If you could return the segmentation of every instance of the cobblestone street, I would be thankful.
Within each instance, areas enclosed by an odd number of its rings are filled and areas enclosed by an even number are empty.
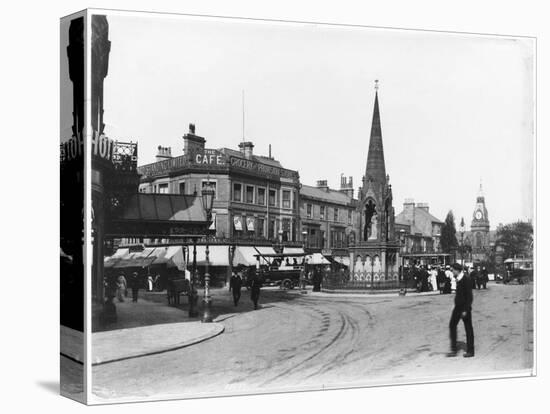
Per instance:
[[[379,297],[373,294],[362,297],[320,297],[269,290],[262,292],[264,301],[261,310],[219,315],[217,319],[225,325],[224,333],[200,344],[169,352],[93,367],[93,394],[100,401],[166,397],[271,391],[403,382],[415,380],[432,380],[502,374],[518,371],[525,374],[531,369],[533,360],[532,285],[490,285],[488,290],[475,290],[473,310],[476,350],[476,358],[445,358],[448,347],[448,323],[453,304],[453,295]],[[241,308],[252,308],[244,293]],[[465,341],[463,326],[459,324],[459,341]]]

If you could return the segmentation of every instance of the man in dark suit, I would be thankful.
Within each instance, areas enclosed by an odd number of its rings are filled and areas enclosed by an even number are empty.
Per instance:
[[[239,273],[235,274],[233,272],[230,282],[229,290],[232,292],[234,304],[236,306],[238,306],[238,303],[241,296],[242,280]]]
[[[262,285],[261,275],[257,274],[255,275],[254,275],[250,283],[251,299],[254,305],[254,310],[258,309],[258,301],[260,296],[260,292]]]
[[[469,275],[472,282],[472,288],[475,289],[480,289],[480,281],[479,266],[474,268],[473,269]]]
[[[452,357],[457,356],[457,326],[461,319],[464,323],[467,341],[467,350],[463,357],[474,357],[474,335],[472,323],[472,314],[471,316],[473,298],[472,283],[471,279],[464,273],[460,264],[453,264],[453,276],[456,280],[456,286],[455,305],[451,317],[449,325],[450,330],[451,352],[446,355]]]
[[[132,292],[132,302],[138,302],[138,294],[140,286],[140,282],[138,272],[133,272],[130,278],[130,285]]]
[[[487,288],[487,284],[489,280],[488,273],[486,267],[483,267],[481,271],[481,280],[479,289],[481,289],[481,285],[485,290]]]

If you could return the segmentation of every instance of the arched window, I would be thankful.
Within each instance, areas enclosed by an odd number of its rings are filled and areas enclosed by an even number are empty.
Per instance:
[[[477,232],[475,236],[475,246],[479,248],[481,248],[483,244],[483,238],[481,233],[479,232]]]

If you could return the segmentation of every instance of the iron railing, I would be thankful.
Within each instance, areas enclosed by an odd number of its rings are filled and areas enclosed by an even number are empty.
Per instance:
[[[400,289],[408,287],[406,281],[400,280],[398,273],[385,275],[384,273],[365,273],[358,276],[349,275],[349,271],[340,272],[326,272],[323,279],[323,289],[328,290],[355,290],[359,291],[372,290],[387,290]]]

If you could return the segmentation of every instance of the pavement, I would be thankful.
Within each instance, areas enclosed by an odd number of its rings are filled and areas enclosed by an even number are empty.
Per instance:
[[[533,375],[533,316],[532,286],[509,286],[490,284],[487,290],[475,291],[473,324],[476,337],[476,358],[445,358],[449,348],[448,323],[453,304],[453,295],[427,295],[384,298],[377,295],[364,295],[357,297],[326,296],[264,289],[260,300],[261,308],[255,312],[244,290],[242,301],[237,308],[224,305],[230,296],[227,291],[219,290],[214,302],[217,321],[223,321],[224,333],[199,344],[168,352],[97,365],[92,368],[92,390],[95,402],[107,402],[222,395],[229,395],[357,386],[509,376]],[[459,348],[464,348],[464,329],[459,325]]]
[[[101,322],[99,316],[101,307],[94,304],[92,326],[92,365],[94,366],[173,351],[203,342],[223,333],[224,329],[223,321],[244,312],[252,311],[252,303],[247,300],[248,292],[243,289],[240,307],[235,307],[227,288],[216,288],[211,290],[213,323],[200,323],[201,302],[198,303],[199,317],[188,317],[188,299],[181,295],[179,306],[167,306],[166,292],[139,292],[138,302],[132,302],[130,297],[121,302],[115,301],[117,313],[117,320],[108,324]],[[83,334],[61,325],[61,355],[78,362],[84,362],[83,346],[84,342]],[[287,293],[282,289],[267,287],[263,291],[272,291],[275,299]]]
[[[128,299],[123,302],[117,302],[117,321],[106,325],[99,322],[99,306],[94,309],[92,341],[92,365],[98,365],[171,351],[199,343],[221,334],[224,330],[224,326],[220,322],[202,323],[198,317],[190,318],[183,298],[180,307],[167,306],[165,293],[154,294],[141,292],[141,297],[136,304]],[[84,363],[84,337],[82,333],[61,325],[61,355],[80,363]],[[155,300],[149,300],[156,295]]]
[[[197,344],[223,333],[224,329],[223,321],[238,315],[226,289],[212,289],[215,319],[213,323],[202,323],[196,318],[189,318],[187,310],[187,299],[182,297],[180,307],[167,306],[165,292],[141,292],[141,297],[136,304],[128,298],[123,302],[117,302],[117,321],[106,325],[100,323],[98,317],[94,318],[92,340],[92,365],[98,365],[167,352]],[[76,361],[83,362],[83,334],[61,325],[62,348],[61,354]],[[315,292],[309,287],[305,290],[296,290],[285,291],[275,287],[268,287],[263,290],[276,295],[307,295],[313,298],[364,298],[370,295],[363,293],[343,293]],[[400,295],[394,291],[373,294],[377,298],[396,298]],[[407,297],[439,295],[439,292],[421,292],[409,291]],[[240,306],[239,311],[247,310]],[[99,309],[95,309],[97,317]],[[246,296],[245,289],[242,294]]]
[[[92,365],[96,365],[162,353],[179,349],[202,342],[221,334],[224,330],[224,326],[220,323],[184,322],[179,323],[159,324],[155,325],[101,332],[92,333]]]

